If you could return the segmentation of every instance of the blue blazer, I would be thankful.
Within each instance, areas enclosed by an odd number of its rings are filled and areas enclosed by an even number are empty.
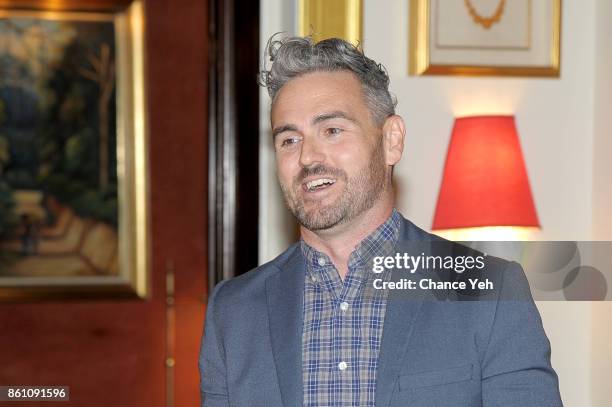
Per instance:
[[[515,263],[494,259],[495,267],[506,272],[496,274],[504,281],[496,281],[500,296],[507,294],[515,300],[458,301],[418,298],[407,301],[394,291],[389,293],[377,373],[376,406],[473,407],[495,407],[512,406],[555,407],[562,406],[557,377],[550,363],[550,346],[521,268]],[[242,406],[249,407],[302,407],[302,317],[305,262],[298,244],[294,244],[277,258],[239,277],[218,284],[209,300],[200,357],[202,407]],[[400,231],[400,241],[432,241],[441,239],[422,230],[404,219]]]

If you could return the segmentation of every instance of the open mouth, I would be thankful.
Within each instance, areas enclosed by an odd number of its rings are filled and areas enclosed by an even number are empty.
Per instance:
[[[303,184],[304,188],[307,192],[313,192],[325,189],[329,187],[334,184],[335,184],[336,180],[331,178],[319,178],[321,179],[312,180],[307,182]]]

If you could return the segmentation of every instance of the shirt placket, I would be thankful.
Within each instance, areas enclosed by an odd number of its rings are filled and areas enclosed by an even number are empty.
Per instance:
[[[328,258],[324,254],[319,254],[312,269],[316,271],[316,279],[319,280],[324,291],[324,296],[327,303],[325,315],[325,318],[329,318],[330,323],[331,351],[328,357],[331,381],[328,385],[328,399],[333,406],[340,405],[344,401],[342,396],[344,388],[343,383],[343,374],[347,369],[348,366],[343,363],[341,359],[342,349],[340,338],[342,331],[341,320],[338,319],[338,307],[343,289],[343,284],[334,266]]]
[[[360,399],[362,380],[359,361],[361,357],[359,350],[354,341],[360,340],[360,336],[355,334],[361,330],[360,323],[360,319],[361,311],[359,303],[363,288],[363,271],[361,262],[359,260],[358,253],[354,252],[349,260],[348,272],[344,282],[342,297],[338,308],[341,315],[343,327],[344,345],[342,352],[342,358],[347,362],[350,375],[345,375],[345,389],[350,389],[344,393],[350,396],[350,406],[360,405]]]
[[[351,265],[344,281],[341,280],[335,267],[322,255],[317,262],[328,294],[330,303],[331,332],[333,347],[331,359],[333,383],[331,387],[334,405],[355,406],[359,399],[358,394],[359,389],[356,385],[359,379],[358,374],[357,358],[352,345],[354,327],[353,322],[354,309],[352,305],[359,294],[362,284],[361,278],[357,276],[356,264]]]

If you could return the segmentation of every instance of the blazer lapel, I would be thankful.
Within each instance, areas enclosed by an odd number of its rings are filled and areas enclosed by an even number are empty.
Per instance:
[[[385,319],[383,333],[379,357],[376,386],[376,406],[385,406],[389,405],[396,381],[403,363],[410,337],[413,331],[415,321],[423,302],[422,295],[418,294],[412,299],[408,299],[404,296],[400,298],[392,292],[389,295]]]
[[[302,363],[302,335],[303,313],[303,292],[305,272],[303,258],[298,245],[287,261],[276,274],[266,280],[266,289],[271,340],[283,405],[288,406],[302,406],[303,400]]]
[[[375,404],[378,407],[384,407],[389,405],[402,365],[407,362],[404,359],[417,316],[423,303],[424,290],[417,290],[409,296],[401,290],[391,290],[389,294],[385,318],[377,372]],[[400,241],[422,240],[423,236],[417,235],[412,224],[404,219],[400,231]],[[397,245],[399,250],[402,245]]]

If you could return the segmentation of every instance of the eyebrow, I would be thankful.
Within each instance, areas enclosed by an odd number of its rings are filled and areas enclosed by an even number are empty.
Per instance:
[[[332,111],[334,112],[324,113],[319,115],[314,118],[313,119],[311,123],[313,124],[317,124],[327,120],[334,119],[338,118],[343,119],[350,121],[357,124],[357,120],[346,113],[342,111]]]
[[[340,111],[334,111],[332,112],[324,113],[317,116],[313,118],[311,122],[313,125],[318,124],[327,120],[340,118],[356,123],[358,121],[344,112]],[[272,135],[274,141],[277,135],[286,131],[297,131],[297,127],[291,124],[287,124],[278,127],[273,130]]]
[[[278,127],[274,129],[273,130],[272,134],[273,140],[277,137],[278,134],[288,131],[297,131],[297,127],[293,125],[289,124],[285,125],[283,125]]]

